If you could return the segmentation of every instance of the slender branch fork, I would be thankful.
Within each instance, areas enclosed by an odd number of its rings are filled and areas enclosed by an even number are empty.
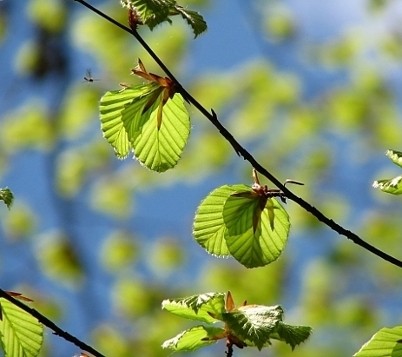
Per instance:
[[[162,61],[135,30],[123,25],[83,0],[75,0],[111,23],[134,36],[136,40],[140,43],[152,58],[175,84],[180,92],[186,100],[193,105],[218,129],[221,134],[232,146],[236,153],[250,163],[254,169],[264,176],[281,190],[286,198],[293,201],[310,213],[323,223],[339,234],[344,236],[363,248],[394,265],[402,268],[402,261],[386,253],[363,240],[358,235],[343,227],[330,218],[326,216],[319,210],[303,199],[295,194],[290,190],[265,168],[244,148],[240,144],[233,136],[219,121],[216,113],[211,108],[211,112],[204,108],[181,84]]]
[[[34,309],[21,302],[21,301],[11,296],[4,290],[0,289],[0,297],[7,300],[16,306],[20,308],[34,317],[37,318],[40,323],[52,330],[54,334],[59,336],[72,343],[78,347],[82,350],[88,352],[97,357],[105,357],[105,356],[92,347],[83,342],[60,328],[53,322]]]

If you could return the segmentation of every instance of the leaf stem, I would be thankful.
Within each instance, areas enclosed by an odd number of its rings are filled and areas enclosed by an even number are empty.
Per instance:
[[[213,109],[210,112],[201,105],[181,84],[170,71],[167,67],[137,32],[123,25],[89,4],[83,0],[72,0],[78,2],[113,24],[118,27],[134,36],[152,58],[175,84],[178,90],[183,96],[186,101],[194,105],[218,130],[221,134],[231,145],[237,154],[242,157],[251,164],[254,169],[264,176],[282,191],[288,199],[293,201],[317,218],[320,221],[339,234],[344,236],[349,239],[354,243],[367,250],[386,261],[398,267],[402,268],[402,261],[384,252],[365,241],[356,234],[345,228],[330,218],[326,216],[319,210],[303,199],[295,194],[290,190],[279,180],[265,168],[244,148],[240,144],[226,128],[222,125]]]
[[[38,319],[39,322],[53,331],[53,333],[72,343],[78,347],[82,350],[88,352],[97,357],[105,357],[105,356],[92,347],[83,342],[74,336],[65,331],[60,328],[53,322],[40,313],[36,310],[26,305],[17,299],[11,296],[4,290],[0,289],[0,297],[7,300],[16,306],[20,308],[32,316]]]

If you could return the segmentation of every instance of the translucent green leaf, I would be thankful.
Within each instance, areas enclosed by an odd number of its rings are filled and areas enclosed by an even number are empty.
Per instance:
[[[141,19],[143,23],[147,25],[152,30],[156,26],[161,23],[165,21],[172,22],[169,18],[170,12],[174,9],[175,1],[173,0],[122,0],[121,2],[123,6],[131,8],[135,8]]]
[[[100,112],[101,128],[105,138],[113,147],[118,158],[122,159],[127,157],[131,149],[131,145],[122,121],[122,113],[127,104],[131,103],[135,98],[139,98],[146,93],[144,87],[139,87],[135,88],[129,88],[122,90],[108,92],[100,99]]]
[[[219,187],[213,191],[202,201],[197,210],[194,221],[193,228],[193,234],[196,241],[209,253],[218,256],[226,256],[230,255],[224,236],[226,229],[223,218],[223,208],[226,201],[232,194],[241,191],[249,190],[250,188],[245,185],[241,184],[231,186],[227,185]]]
[[[7,188],[1,188],[0,191],[0,200],[4,202],[8,208],[10,208],[13,202],[14,198],[13,194],[10,189],[6,187]]]
[[[156,101],[149,111],[153,110],[147,118],[148,110],[133,126],[133,130],[138,127],[142,130],[138,135],[132,138],[132,145],[137,159],[144,165],[152,170],[159,172],[163,172],[175,166],[180,158],[190,132],[190,124],[189,115],[184,105],[184,100],[180,94],[176,93],[173,97],[168,99],[161,109],[162,101],[161,97]],[[130,125],[124,112],[123,120],[126,128]],[[160,119],[160,110],[162,110]]]
[[[188,9],[176,4],[176,0],[121,0],[122,6],[135,10],[144,24],[148,26],[151,30],[159,24],[166,21],[171,23],[170,17],[176,15],[181,15],[192,29],[195,36],[196,37],[207,29],[207,24],[201,15],[197,12]]]
[[[188,138],[190,130],[190,122],[188,113],[184,105],[184,101],[181,95],[177,93],[172,98],[168,98],[164,104],[164,88],[156,83],[151,83],[133,88],[129,88],[119,91],[108,92],[102,97],[100,105],[101,127],[106,139],[114,148],[118,157],[126,158],[132,148],[137,159],[147,167],[154,171],[163,172],[177,164]]]
[[[387,149],[386,155],[389,159],[390,158],[393,163],[401,167],[402,167],[402,152],[394,150],[389,149],[388,151]]]
[[[207,294],[195,295],[186,298],[172,299],[167,299],[162,302],[162,308],[176,315],[189,319],[197,320],[209,323],[213,323],[220,319],[225,310],[225,294],[221,293],[205,293]]]
[[[0,323],[1,338],[4,351],[6,356],[19,357],[36,357],[40,351],[43,341],[43,326],[38,321],[38,320],[5,299],[0,299],[2,316]]]
[[[307,326],[293,326],[285,324],[281,321],[277,326],[276,333],[270,336],[274,339],[280,340],[290,345],[293,349],[299,344],[303,342],[308,339],[312,332],[312,328]]]
[[[388,193],[396,195],[398,195],[402,194],[402,176],[397,176],[396,178],[390,179],[377,180],[373,182],[373,186],[374,188],[378,188],[382,191]]]
[[[383,328],[373,335],[371,339],[365,344],[361,348],[358,352],[353,355],[356,357],[402,357],[402,326],[398,326],[393,328]]]
[[[270,337],[276,330],[278,325],[282,319],[283,311],[280,306],[245,305],[236,310],[229,312],[223,314],[223,320],[228,328],[239,338],[248,345],[254,345],[260,349],[265,345],[270,343]]]
[[[205,346],[212,344],[216,342],[218,338],[224,334],[224,328],[219,328],[207,326],[196,326],[184,331],[173,338],[168,340],[163,343],[162,347],[171,349],[177,351],[192,351]]]
[[[307,339],[311,333],[311,328],[306,326],[293,326],[282,323],[283,314],[283,310],[280,306],[244,305],[233,311],[223,314],[223,319],[228,329],[237,337],[249,346],[255,346],[260,350],[265,346],[270,344],[270,339],[275,339],[280,340],[294,347]]]
[[[250,188],[249,190],[240,195],[237,193],[229,197],[224,205],[223,214],[224,223],[226,227],[225,236],[226,243],[229,251],[235,259],[245,266],[249,268],[264,266],[276,260],[280,255],[284,248],[288,238],[290,226],[289,217],[286,211],[276,199],[265,199],[259,196],[255,196]]]
[[[198,12],[187,9],[184,8],[180,6],[175,6],[176,10],[191,27],[195,36],[196,37],[203,32],[207,30],[207,25],[205,21],[201,15]]]

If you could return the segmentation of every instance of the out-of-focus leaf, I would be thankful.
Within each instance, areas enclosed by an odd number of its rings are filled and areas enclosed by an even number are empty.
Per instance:
[[[162,345],[163,348],[171,349],[175,351],[193,351],[199,348],[207,346],[217,342],[219,336],[223,336],[224,332],[224,328],[219,328],[208,326],[196,326],[186,330],[174,337],[164,342]]]
[[[390,179],[377,180],[373,182],[373,187],[379,189],[384,192],[396,195],[398,195],[402,194],[402,176],[397,176],[396,178]]]
[[[44,273],[61,283],[64,283],[73,287],[82,282],[83,274],[82,265],[77,254],[74,247],[65,235],[55,230],[54,232],[45,233],[38,237],[37,236],[38,244],[36,255],[42,268]]]
[[[401,167],[402,167],[402,152],[394,150],[389,149],[388,151],[387,149],[386,155],[393,163]]]
[[[368,342],[364,344],[358,352],[353,355],[356,357],[383,357],[387,356],[392,357],[402,357],[402,326],[398,326],[393,328],[383,328],[376,333],[372,337]]]
[[[44,28],[50,32],[58,32],[62,29],[65,24],[66,16],[66,7],[65,2],[61,0],[34,0],[29,2],[29,5],[28,9],[30,17],[41,27]]]
[[[93,184],[91,195],[91,205],[95,210],[116,218],[126,218],[133,212],[133,202],[132,189],[129,182],[119,175],[115,175],[110,177],[104,177]]]
[[[3,224],[7,237],[14,239],[26,238],[31,234],[32,234],[36,226],[36,220],[37,218],[35,214],[32,210],[27,204],[23,203],[17,199],[13,205],[13,209],[8,212],[3,218],[1,223]]]
[[[137,243],[133,236],[123,231],[117,231],[108,236],[105,241],[103,245],[101,254],[103,263],[105,267],[114,272],[117,272],[124,268],[132,265],[138,254],[138,250]]]
[[[37,319],[10,302],[2,298],[0,301],[1,308],[0,331],[1,332],[0,337],[4,351],[6,356],[19,357],[37,357],[43,342],[43,326],[39,323]]]
[[[8,188],[7,187],[5,188],[1,188],[0,191],[0,200],[4,202],[8,208],[10,208],[13,202],[14,198],[12,191]]]
[[[225,310],[225,294],[221,293],[206,293],[199,295],[194,295],[189,297],[176,299],[167,299],[162,302],[162,309],[166,310],[176,315],[189,319],[197,320],[209,323],[213,323],[220,319]]]

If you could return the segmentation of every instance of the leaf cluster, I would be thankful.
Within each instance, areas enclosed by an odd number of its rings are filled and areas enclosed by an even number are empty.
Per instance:
[[[171,17],[178,15],[182,17],[192,29],[195,37],[207,30],[207,25],[204,19],[198,12],[191,10],[179,5],[175,0],[121,0],[122,5],[132,11],[130,18],[130,25],[135,28],[139,25],[144,24],[148,26],[151,30],[156,26],[164,22],[172,22]]]
[[[165,300],[162,303],[162,308],[174,314],[184,318],[201,321],[209,325],[199,325],[186,330],[174,337],[164,342],[162,346],[177,351],[194,350],[214,343],[222,339],[226,340],[227,345],[233,345],[240,348],[249,347],[256,347],[260,350],[264,347],[271,345],[271,339],[284,342],[294,348],[299,344],[305,341],[311,334],[311,328],[304,326],[293,326],[283,323],[283,309],[279,306],[249,305],[245,302],[242,306],[236,308],[230,292],[226,294],[220,293],[209,293],[182,298]],[[224,324],[223,328],[212,326],[219,322]]]

